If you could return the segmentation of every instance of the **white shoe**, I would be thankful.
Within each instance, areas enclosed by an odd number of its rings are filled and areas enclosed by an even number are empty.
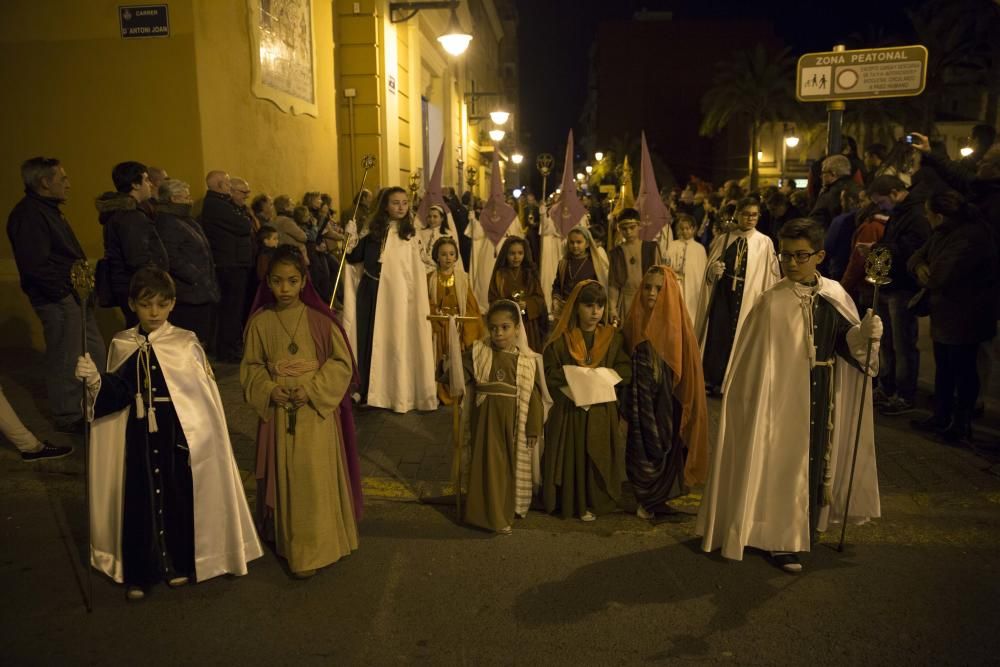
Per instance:
[[[584,522],[591,522],[595,521],[597,517],[591,511],[587,511],[580,516],[580,520]]]
[[[654,518],[654,514],[649,512],[641,505],[638,505],[636,513],[637,517],[644,520],[649,520]]]

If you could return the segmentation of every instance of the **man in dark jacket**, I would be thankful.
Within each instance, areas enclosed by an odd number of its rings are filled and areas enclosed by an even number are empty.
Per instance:
[[[138,325],[138,319],[128,304],[128,294],[131,278],[140,267],[153,266],[167,271],[169,266],[166,252],[153,222],[144,209],[151,196],[151,184],[146,166],[134,161],[126,161],[113,167],[112,178],[116,191],[103,193],[95,202],[103,229],[107,275],[114,301],[123,314],[127,328]]]
[[[57,430],[82,432],[81,387],[74,374],[76,360],[83,353],[81,340],[82,310],[70,278],[73,263],[87,258],[75,234],[60,209],[70,190],[70,183],[58,159],[38,157],[24,161],[21,170],[26,194],[12,210],[8,219],[7,230],[20,276],[20,284],[42,324],[45,342],[45,375],[50,408]],[[86,325],[87,349],[97,367],[104,368],[106,361],[105,345],[93,316],[93,309],[88,309]],[[62,455],[68,452],[68,448],[52,448],[63,450]]]
[[[170,268],[169,272],[176,285],[176,303],[170,317],[171,324],[194,331],[204,346],[209,337],[212,312],[220,298],[214,264],[209,243],[200,225],[191,215],[192,202],[188,183],[175,179],[167,179],[161,183],[158,193],[155,220],[157,230],[166,250]]]
[[[841,193],[852,181],[851,162],[845,155],[834,155],[824,159],[822,163],[821,177],[823,186],[809,217],[823,225],[824,229],[828,229],[834,218],[843,213],[841,202]]]
[[[907,263],[915,252],[926,242],[930,235],[930,226],[925,214],[923,202],[910,195],[902,181],[894,176],[878,176],[869,187],[868,192],[871,201],[889,215],[884,236],[878,245],[888,249],[892,262],[890,276],[892,282],[881,289],[879,301],[879,314],[888,329],[882,339],[880,377],[881,388],[888,398],[882,409],[883,414],[897,415],[913,411],[919,368],[919,352],[917,348],[918,329],[917,318],[906,306],[920,289],[914,278],[907,270]]]
[[[212,250],[221,297],[216,313],[215,353],[218,361],[237,363],[242,359],[242,329],[247,286],[253,264],[253,220],[245,207],[237,206],[231,196],[231,179],[227,173],[218,170],[209,172],[206,178],[207,192],[204,201],[201,216],[201,224]]]

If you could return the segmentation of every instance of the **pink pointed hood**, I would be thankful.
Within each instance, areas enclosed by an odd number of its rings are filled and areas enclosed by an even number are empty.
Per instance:
[[[514,209],[505,201],[503,187],[500,174],[500,166],[499,153],[494,150],[491,171],[491,190],[490,195],[481,212],[480,222],[488,239],[496,246],[504,237],[511,224],[517,215]]]
[[[428,213],[431,206],[436,205],[440,206],[444,209],[446,214],[451,213],[443,197],[442,180],[442,174],[444,159],[444,145],[443,142],[430,179],[425,185],[425,193],[422,199],[416,216],[422,221],[426,223]]]
[[[561,190],[558,200],[548,211],[549,216],[562,236],[566,236],[570,230],[582,221],[587,212],[582,203],[577,196],[573,170],[573,132],[571,128],[568,136]]]
[[[671,221],[671,214],[660,197],[644,132],[641,136],[641,183],[639,193],[636,199],[637,209],[639,211],[642,222],[639,234],[641,239],[645,241],[652,241],[664,227],[669,225]]]

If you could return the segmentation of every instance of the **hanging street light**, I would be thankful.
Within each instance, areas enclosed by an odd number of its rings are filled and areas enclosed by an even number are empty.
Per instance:
[[[461,27],[457,15],[457,1],[451,7],[451,13],[447,29],[445,33],[436,39],[442,46],[446,52],[453,56],[460,56],[466,51],[473,37]]]
[[[599,162],[603,160],[604,156],[604,152],[598,151],[594,153],[595,160]]]
[[[789,148],[795,148],[799,143],[799,137],[794,135],[786,137],[784,141],[786,146]]]
[[[524,157],[520,152],[516,152],[511,155],[511,161],[516,165],[520,165],[523,161]]]
[[[585,170],[588,175],[592,174],[593,170],[593,168],[591,165],[587,165],[585,168]]]
[[[489,136],[494,143],[502,141],[506,134],[504,130],[500,129],[493,129],[489,131]]]
[[[497,125],[504,125],[507,121],[509,119],[510,113],[506,111],[500,110],[495,110],[491,112],[490,111],[489,115],[493,123]]]

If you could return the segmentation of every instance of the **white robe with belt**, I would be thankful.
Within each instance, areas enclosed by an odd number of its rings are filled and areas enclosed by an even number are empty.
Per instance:
[[[197,581],[201,581],[223,574],[246,575],[248,561],[261,557],[263,553],[253,522],[230,443],[223,404],[208,361],[194,333],[166,323],[147,337],[156,355],[189,449],[193,488],[195,565]],[[91,565],[118,582],[123,582],[122,541],[125,465],[125,438],[127,424],[132,407],[95,419],[91,432],[89,458],[91,546]],[[109,346],[107,373],[113,373],[147,340],[134,328],[117,333]]]
[[[696,534],[704,536],[702,548],[708,552],[721,547],[723,557],[740,561],[746,546],[772,551],[800,552],[810,549],[809,501],[810,365],[802,306],[793,283],[786,278],[762,294],[753,307],[735,344],[724,392],[717,444],[711,455],[710,469],[696,523]],[[838,355],[835,365],[833,445],[830,464],[832,472],[832,505],[821,509],[818,530],[825,531],[830,522],[843,520],[863,383],[871,380]],[[881,516],[875,456],[871,392],[867,392],[863,411],[862,431],[849,517],[856,524]],[[852,326],[860,322],[852,299],[837,282],[821,278],[817,298],[825,298]],[[850,349],[860,365],[865,362],[865,346]]]

